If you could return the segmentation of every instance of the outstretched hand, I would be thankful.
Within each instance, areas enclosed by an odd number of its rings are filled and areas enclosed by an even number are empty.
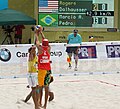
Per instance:
[[[41,25],[38,29],[38,30],[41,34],[43,30],[43,27]]]
[[[35,32],[39,37],[39,34],[41,34],[43,30],[43,27],[40,25],[41,26],[37,25],[39,26],[35,26]]]

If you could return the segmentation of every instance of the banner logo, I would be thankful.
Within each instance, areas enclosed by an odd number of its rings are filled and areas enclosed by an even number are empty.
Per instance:
[[[62,56],[62,52],[60,51],[54,51],[49,53],[51,54],[49,55],[54,56],[58,56],[58,57]]]
[[[84,59],[97,58],[96,50],[96,46],[81,46],[79,50],[78,55],[79,59]]]
[[[120,59],[120,45],[106,45],[107,57],[110,58],[118,58],[119,57]]]
[[[4,62],[6,62],[10,60],[11,58],[11,54],[9,50],[5,48],[1,49],[0,50],[0,60]]]

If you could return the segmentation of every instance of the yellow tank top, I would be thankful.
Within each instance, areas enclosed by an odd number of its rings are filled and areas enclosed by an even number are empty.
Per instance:
[[[32,61],[28,61],[28,72],[31,73],[36,73],[37,71],[37,64],[38,60],[36,55],[35,57]]]

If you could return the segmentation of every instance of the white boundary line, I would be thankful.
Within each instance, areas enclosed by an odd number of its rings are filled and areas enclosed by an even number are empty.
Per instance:
[[[56,77],[61,76],[75,76],[88,75],[99,75],[112,74],[120,74],[120,71],[117,71],[113,73],[111,72],[95,72],[81,73],[65,73],[61,74],[63,73],[55,74],[51,74]],[[27,74],[23,74],[19,75],[7,76],[0,76],[0,79],[10,79],[23,78],[27,78]]]

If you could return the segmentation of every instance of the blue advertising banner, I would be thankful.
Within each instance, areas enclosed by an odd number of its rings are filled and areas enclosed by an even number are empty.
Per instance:
[[[97,46],[81,46],[79,50],[79,51],[78,55],[79,59],[84,59],[97,58],[96,47]]]
[[[0,0],[0,10],[7,8],[8,8],[8,0]]]
[[[120,45],[106,45],[106,50],[108,59],[109,58],[120,58]]]

